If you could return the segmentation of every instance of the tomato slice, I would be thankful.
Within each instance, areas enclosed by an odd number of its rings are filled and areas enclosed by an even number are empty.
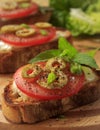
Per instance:
[[[33,2],[31,2],[31,5],[29,7],[25,8],[17,8],[13,10],[8,11],[1,9],[0,10],[0,16],[1,18],[12,19],[19,18],[27,16],[31,14],[36,14],[38,12],[39,8],[37,4]]]
[[[54,38],[56,34],[56,30],[55,27],[50,27],[45,29],[47,33],[47,35],[43,35],[40,33],[41,29],[34,26],[31,27],[34,28],[36,30],[36,34],[33,35],[28,37],[19,37],[14,34],[15,33],[10,33],[0,34],[0,39],[6,43],[14,46],[23,46],[21,47],[33,46],[42,44],[46,43],[50,41]]]
[[[82,87],[85,79],[84,74],[78,75],[74,75],[69,72],[68,77],[68,82],[63,88],[57,89],[51,89],[45,88],[41,86],[36,82],[37,80],[32,80],[34,81],[30,80],[32,81],[31,83],[29,79],[29,82],[28,79],[23,78],[21,74],[23,67],[19,69],[18,69],[14,76],[14,79],[17,86],[22,92],[31,97],[36,99],[43,100],[51,100],[60,99],[66,97],[73,96],[71,95],[77,94],[77,93]],[[37,79],[40,77],[38,75],[38,78]]]

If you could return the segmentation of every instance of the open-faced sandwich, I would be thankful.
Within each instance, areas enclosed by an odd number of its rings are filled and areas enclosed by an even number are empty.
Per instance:
[[[49,21],[50,17],[52,13],[52,10],[48,7],[41,7],[35,3],[34,2],[33,0],[0,0],[0,26],[10,24],[16,24],[23,23],[23,22],[28,24],[29,23],[31,24],[32,22],[32,24],[39,21],[45,22]]]
[[[26,24],[12,25],[5,25],[1,27],[0,32],[0,73],[11,73],[15,72],[16,69],[23,65],[28,63],[28,61],[39,53],[45,50],[57,48],[57,41],[59,36],[63,36],[69,41],[72,43],[72,38],[71,34],[68,30],[60,29],[56,28],[50,24],[45,22],[40,22],[30,25]]]
[[[16,71],[13,78],[13,81],[9,83],[10,84],[6,86],[4,90],[2,102],[2,110],[5,117],[10,121],[16,123],[33,123],[48,119],[51,117],[53,117],[63,113],[71,109],[81,105],[90,103],[96,100],[100,97],[100,71],[97,71],[98,67],[94,59],[93,58],[95,51],[93,51],[86,53],[81,53],[76,50],[73,46],[62,37],[59,40],[58,49],[50,50],[41,53],[34,58],[29,62],[31,63],[24,66],[23,66]]]

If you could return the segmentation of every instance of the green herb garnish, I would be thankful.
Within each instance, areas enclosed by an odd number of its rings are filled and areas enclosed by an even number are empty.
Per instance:
[[[76,63],[72,64],[71,65],[70,70],[72,73],[81,74],[82,72],[82,66],[80,64]]]
[[[48,34],[47,31],[42,29],[41,31],[40,29],[40,33],[45,36]]]
[[[50,72],[47,79],[47,83],[50,84],[54,81],[55,81],[56,77],[55,73],[51,72],[51,74]]]
[[[22,23],[24,24],[19,25],[22,27],[27,29],[31,27],[29,25]]]
[[[19,4],[20,8],[28,8],[30,5],[30,3],[21,3]]]
[[[64,37],[60,37],[58,43],[58,49],[63,51],[62,52],[62,54],[64,50],[65,51],[70,52],[68,55],[72,56],[76,54],[77,52],[77,50],[67,41]]]
[[[36,62],[49,59],[55,57],[61,58],[65,60],[67,62],[71,63],[71,67],[70,69],[72,73],[75,73],[80,74],[82,72],[82,68],[81,66],[85,65],[90,67],[93,68],[97,69],[98,68],[98,64],[97,66],[96,62],[93,57],[95,53],[96,53],[98,49],[92,51],[87,53],[82,53],[77,51],[77,49],[72,46],[64,37],[60,37],[59,40],[58,45],[58,49],[50,50],[45,51],[41,53],[31,60],[30,63]]]
[[[54,50],[48,50],[43,52],[39,54],[34,58],[29,61],[29,63],[34,63],[35,62],[47,60],[51,58],[56,57],[60,55],[61,51],[56,49],[52,49]]]
[[[95,61],[92,56],[87,55],[89,54],[83,53],[79,53],[76,55],[75,56],[73,60],[73,62],[74,62],[78,63],[82,65],[86,65],[91,67],[94,68],[98,68],[98,67]]]

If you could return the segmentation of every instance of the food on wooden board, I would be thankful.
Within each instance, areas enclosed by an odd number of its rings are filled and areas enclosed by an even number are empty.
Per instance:
[[[13,81],[11,82],[5,87],[4,92],[2,98],[2,110],[5,117],[10,121],[16,123],[34,123],[45,120],[58,115],[62,114],[68,110],[79,106],[82,105],[90,103],[96,100],[100,97],[100,73],[99,68],[95,61],[93,57],[96,51],[97,50],[95,50],[85,53],[78,52],[63,36],[59,40],[58,45],[58,49],[49,50],[41,53],[34,58],[30,60],[30,63],[19,68],[15,73],[13,79]]]

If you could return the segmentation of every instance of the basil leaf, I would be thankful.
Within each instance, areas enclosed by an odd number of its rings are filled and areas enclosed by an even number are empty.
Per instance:
[[[95,60],[90,56],[87,54],[83,53],[79,53],[74,57],[73,61],[80,64],[89,66],[93,68],[98,68],[98,67]]]
[[[96,53],[100,48],[99,48],[92,50],[86,53],[90,56],[93,57],[94,57]]]
[[[66,49],[66,47],[67,49],[69,44],[70,44],[64,37],[60,37],[58,43],[58,49],[62,50],[62,51]]]
[[[74,56],[78,53],[76,49],[63,37],[60,37],[58,43],[58,49],[62,51],[63,51],[61,55],[65,56],[66,55],[67,55],[72,58]]]
[[[56,77],[55,73],[51,72],[52,73],[49,73],[47,80],[48,85],[49,84],[53,82],[56,78]]]
[[[45,60],[55,57],[59,56],[61,52],[60,50],[55,49],[53,50],[48,50],[43,52],[39,54],[34,58],[29,61],[29,63],[32,63]]]
[[[68,58],[68,61],[71,61],[75,55],[75,53],[74,53],[68,49],[65,49],[60,55],[60,57],[64,58],[65,56],[67,60]]]

